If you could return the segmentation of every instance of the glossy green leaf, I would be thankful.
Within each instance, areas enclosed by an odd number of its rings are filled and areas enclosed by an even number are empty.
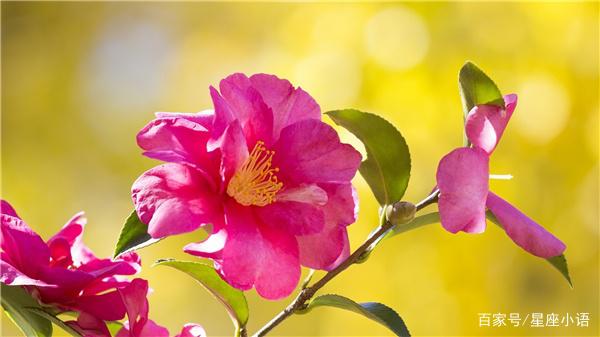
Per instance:
[[[566,258],[563,253],[561,255],[546,259],[545,260],[549,262],[555,269],[559,271],[569,284],[572,289],[573,285],[570,276],[567,263]],[[498,220],[490,211],[486,211],[486,216],[490,221],[497,225],[501,228],[503,228],[502,224]]]
[[[172,260],[158,260],[155,265],[169,266],[186,273],[197,281],[224,305],[237,328],[244,327],[248,320],[249,312],[247,302],[243,292],[231,286],[221,278],[212,266],[201,263]]]
[[[147,231],[148,226],[140,221],[135,209],[129,216],[124,224],[115,248],[114,257],[117,257],[122,254],[131,251],[143,248],[159,241],[161,239],[153,239]]]
[[[394,333],[397,336],[410,336],[409,331],[401,317],[392,309],[382,304],[374,302],[357,303],[343,296],[332,294],[328,294],[314,298],[305,309],[302,310],[298,313],[305,313],[317,307],[324,306],[337,308],[353,312],[359,314],[384,326]]]
[[[385,236],[386,239],[405,232],[424,226],[432,224],[440,223],[440,216],[439,212],[432,212],[415,217],[413,220],[405,224],[399,225],[392,228]]]
[[[26,336],[31,337],[48,337],[52,336],[52,325],[49,320],[34,313],[27,308],[37,308],[42,309],[36,300],[20,286],[8,286],[1,283],[1,305],[7,314]]]
[[[335,123],[345,128],[361,140],[367,150],[367,159],[362,162],[359,171],[370,187],[380,205],[388,205],[400,200],[403,196],[408,185],[410,175],[411,163],[409,150],[405,140],[399,131],[390,123],[381,117],[374,114],[351,109],[328,111],[327,113]]]
[[[503,97],[500,91],[494,81],[472,62],[466,62],[461,69],[459,73],[459,86],[462,100],[464,116],[465,117],[474,106],[482,104],[496,105],[505,108]]]
[[[40,308],[34,307],[25,308],[35,314],[50,321],[59,327],[70,335],[76,337],[81,337],[82,335],[77,331],[63,321],[57,317],[51,314]]]
[[[370,255],[381,242],[385,240],[395,236],[398,234],[405,232],[427,225],[432,224],[439,223],[440,220],[438,212],[434,212],[415,217],[414,219],[409,222],[405,224],[401,224],[393,227],[378,239],[369,246],[357,261],[356,263],[361,263],[366,262]]]

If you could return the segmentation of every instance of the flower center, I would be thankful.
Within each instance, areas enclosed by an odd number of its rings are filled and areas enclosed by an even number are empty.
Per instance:
[[[227,194],[232,197],[239,203],[245,206],[255,205],[258,206],[265,206],[275,201],[276,194],[284,185],[279,182],[275,173],[280,170],[277,168],[272,168],[272,158],[275,152],[267,150],[262,141],[258,141],[249,156],[240,168],[236,172],[230,181],[227,188]]]

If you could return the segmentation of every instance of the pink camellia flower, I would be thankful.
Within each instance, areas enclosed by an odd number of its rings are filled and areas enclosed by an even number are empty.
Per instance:
[[[486,207],[494,214],[510,238],[518,245],[528,252],[538,257],[549,258],[562,254],[566,248],[565,244],[527,216],[504,200],[489,191],[489,157],[497,145],[516,106],[517,96],[513,94],[504,96],[506,109],[490,105],[480,105],[473,108],[469,113],[466,120],[465,129],[468,138],[473,145],[473,148],[458,148],[443,157],[439,164],[437,172],[437,181],[440,192],[439,199],[439,209],[441,221],[444,228],[450,232],[455,233],[462,231],[470,233],[481,233],[486,229],[485,215]]]
[[[125,317],[125,308],[117,289],[129,283],[118,275],[132,275],[140,270],[140,261],[135,253],[124,254],[119,260],[99,259],[82,243],[81,238],[86,220],[83,213],[78,213],[55,235],[45,242],[20,218],[10,204],[2,199],[0,216],[2,235],[0,243],[1,251],[1,272],[0,281],[6,285],[22,286],[43,303],[56,306],[61,309],[78,311],[100,320],[117,320]]]
[[[148,232],[155,238],[192,231],[207,224],[212,224],[211,235],[205,241],[186,246],[185,251],[194,255],[211,258],[224,279],[243,291],[254,287],[262,297],[276,299],[289,295],[298,283],[301,265],[316,269],[330,269],[349,252],[346,226],[355,221],[357,201],[351,182],[361,162],[361,155],[349,145],[341,143],[334,129],[320,120],[321,116],[318,104],[302,89],[293,87],[289,82],[271,75],[259,74],[248,77],[242,74],[233,74],[220,82],[220,90],[209,88],[215,109],[195,114],[160,113],[136,137],[146,156],[169,162],[151,169],[138,178],[132,188],[133,200],[140,220],[148,225]]]

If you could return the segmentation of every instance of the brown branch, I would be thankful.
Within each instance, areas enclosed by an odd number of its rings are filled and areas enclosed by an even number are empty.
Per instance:
[[[298,295],[284,310],[279,313],[270,321],[252,336],[255,337],[260,337],[264,336],[271,331],[271,330],[297,311],[306,307],[307,303],[315,294],[319,290],[339,274],[353,264],[357,262],[372,244],[394,226],[390,221],[383,221],[379,228],[345,260],[335,268],[326,274],[314,284],[302,290]],[[439,192],[436,188],[431,194],[416,205],[416,209],[420,210],[428,205],[437,202]]]

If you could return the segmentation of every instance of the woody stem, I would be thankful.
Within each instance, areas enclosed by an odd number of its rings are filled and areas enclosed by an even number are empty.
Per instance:
[[[280,312],[270,321],[252,336],[254,337],[260,337],[264,336],[286,319],[297,311],[306,307],[307,303],[316,293],[319,290],[339,274],[353,264],[357,262],[372,244],[394,226],[394,225],[385,219],[375,232],[371,235],[347,258],[335,268],[328,272],[314,284],[303,289],[297,296],[285,309]],[[437,202],[439,192],[437,189],[415,206],[417,211],[431,204]]]

